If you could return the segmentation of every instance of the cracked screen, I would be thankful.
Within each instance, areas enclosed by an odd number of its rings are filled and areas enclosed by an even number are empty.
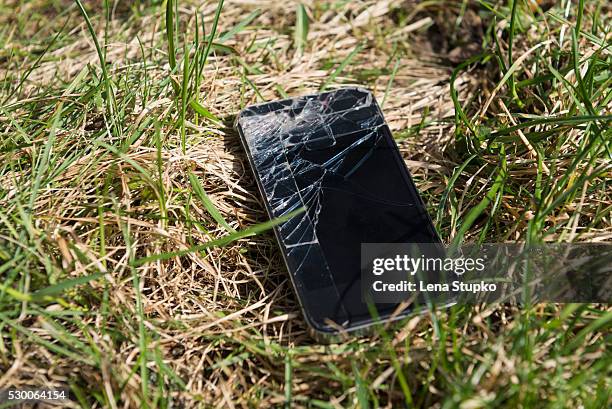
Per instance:
[[[360,259],[361,243],[438,242],[438,239],[376,101],[368,90],[352,88],[252,106],[241,112],[237,125],[271,218],[277,218],[304,206],[305,212],[276,227],[275,232],[307,320],[317,329],[323,329],[331,322],[346,328],[353,328],[371,320],[371,315],[367,305],[362,301]],[[394,304],[375,305],[380,316],[387,316],[395,309]]]

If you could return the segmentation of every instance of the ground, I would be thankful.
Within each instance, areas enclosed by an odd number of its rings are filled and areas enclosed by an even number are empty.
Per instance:
[[[247,162],[232,124],[236,114],[248,104],[350,85],[366,86],[376,95],[443,240],[474,242],[611,241],[611,116],[612,100],[611,7],[606,1],[334,1],[227,1],[220,7],[213,1],[74,2],[66,0],[7,0],[0,7],[0,388],[69,386],[78,407],[286,407],[602,408],[611,406],[610,306],[597,304],[478,305],[429,310],[366,338],[348,337],[326,346],[309,337]]]

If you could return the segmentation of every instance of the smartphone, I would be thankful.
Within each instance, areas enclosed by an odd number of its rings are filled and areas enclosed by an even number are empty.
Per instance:
[[[327,92],[249,106],[238,114],[236,126],[270,218],[277,218],[303,208],[304,212],[275,227],[274,231],[306,321],[318,333],[327,334],[364,329],[374,323],[391,319],[398,304],[369,304],[362,298],[360,254],[362,243],[441,243],[439,238],[374,96],[368,90],[360,88],[345,88]],[[406,310],[395,319],[410,312]]]

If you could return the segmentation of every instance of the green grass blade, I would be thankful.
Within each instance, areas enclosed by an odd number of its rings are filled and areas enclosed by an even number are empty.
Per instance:
[[[185,44],[184,48],[183,69],[183,74],[181,90],[181,101],[180,124],[181,144],[183,156],[186,154],[186,133],[185,120],[187,105],[188,94],[189,74],[189,51],[187,46]]]
[[[147,331],[145,327],[145,319],[142,301],[142,295],[140,287],[140,276],[134,264],[135,255],[129,224],[121,223],[123,236],[126,244],[127,256],[131,273],[136,302],[136,311],[138,319],[138,335],[139,359],[141,380],[141,388],[142,396],[141,405],[146,408],[150,407],[147,402],[149,397],[148,388],[149,383],[147,363],[148,341]]]
[[[471,209],[463,221],[453,241],[453,245],[460,245],[464,239],[464,237],[473,224],[495,198],[498,192],[503,185],[507,174],[507,165],[504,152],[500,153],[502,157],[501,164],[493,185],[482,200],[480,201],[478,205]]]
[[[214,122],[219,125],[222,124],[222,120],[213,114],[196,100],[192,100],[189,104],[192,109],[199,115],[208,119]]]
[[[175,0],[167,0],[166,5],[166,33],[168,48],[168,60],[171,71],[174,71],[176,67],[176,58],[175,39],[174,28],[175,30],[174,6]]]
[[[400,65],[401,60],[402,59],[398,58],[391,73],[389,80],[385,89],[385,91],[381,104],[381,109],[383,109],[390,91],[396,75]]]
[[[45,346],[48,350],[71,359],[76,362],[91,366],[95,364],[90,357],[84,356],[83,354],[76,352],[57,344],[58,343],[51,342],[39,336],[25,327],[16,323],[3,313],[0,311],[0,321],[4,322],[22,334],[27,338],[36,343]]]
[[[36,60],[25,73],[21,78],[19,82],[15,88],[7,95],[3,101],[5,103],[14,95],[20,90],[25,82],[29,77],[33,71],[55,43],[63,32],[67,25],[70,20],[68,17],[61,28],[57,32],[45,48],[39,55]]]
[[[292,402],[292,372],[293,374],[292,367],[292,361],[291,352],[287,351],[285,355],[285,383],[284,392],[285,404],[285,408],[291,408]]]
[[[115,107],[115,100],[112,86],[106,63],[105,55],[99,43],[95,30],[89,17],[83,5],[80,0],[75,0],[80,12],[84,19],[87,27],[96,49],[102,70],[103,80],[106,93],[106,98],[105,98],[108,115],[114,127],[115,125],[114,115]]]
[[[612,115],[586,115],[584,116],[560,117],[544,117],[520,123],[517,125],[506,128],[493,132],[489,137],[489,139],[494,139],[500,136],[515,132],[515,131],[539,125],[551,124],[558,125],[577,125],[590,122],[608,122],[612,121]]]
[[[48,172],[49,165],[51,161],[52,148],[54,144],[57,130],[60,126],[63,109],[63,105],[61,102],[57,107],[55,115],[53,115],[51,123],[49,127],[49,136],[47,140],[43,151],[38,158],[38,162],[34,178],[33,185],[30,192],[29,209],[33,209],[44,174]]]
[[[353,372],[355,379],[355,384],[358,404],[360,409],[369,409],[370,405],[369,406],[368,389],[366,383],[361,374],[359,370],[355,361],[352,361],[352,366]]]
[[[222,226],[230,233],[234,233],[236,232],[226,221],[214,205],[211,200],[206,193],[201,183],[197,177],[192,173],[190,173],[189,176],[190,183],[195,193],[203,204],[208,212],[218,224]]]
[[[301,56],[307,43],[307,39],[309,28],[309,21],[305,6],[301,3],[297,5],[296,16],[296,20],[294,32],[294,40],[296,51]]]
[[[243,20],[228,31],[220,35],[217,40],[217,44],[219,45],[233,38],[234,36],[242,31],[258,17],[261,13],[261,9],[256,9],[251,13]]]
[[[211,32],[208,37],[206,48],[202,57],[201,57],[199,70],[198,72],[198,76],[201,76],[204,67],[206,63],[212,47],[217,29],[218,23],[223,5],[225,0],[219,0],[213,21],[212,28]]]
[[[213,240],[204,244],[195,246],[185,250],[166,253],[162,253],[134,260],[136,266],[159,260],[167,260],[176,257],[180,257],[185,255],[202,251],[210,248],[219,247],[223,247],[239,239],[255,235],[270,229],[289,220],[299,214],[304,212],[305,208],[300,208],[283,216],[227,235],[219,239]]]
[[[320,87],[320,91],[326,90],[329,84],[333,82],[344,69],[361,50],[363,48],[363,44],[359,43],[349,54],[324,82]]]
[[[604,315],[593,321],[584,328],[579,331],[578,333],[564,348],[565,352],[575,351],[580,345],[584,343],[585,338],[590,334],[601,329],[604,329],[604,332],[610,333],[609,331],[612,326],[612,311],[607,311]]]
[[[513,58],[513,46],[515,34],[518,7],[517,6],[519,0],[511,0],[512,3],[511,8],[511,17],[509,30],[508,49],[508,66],[512,67],[514,61]],[[513,97],[518,100],[514,79],[514,75],[512,74],[509,79],[511,91]]]
[[[463,164],[453,172],[453,174],[449,180],[447,186],[442,194],[436,215],[436,224],[440,222],[442,219],[445,206],[451,191],[454,189],[455,184],[457,180],[461,175],[465,169],[471,162],[474,159],[479,156],[476,154],[472,154],[469,158],[465,160]]]
[[[32,297],[35,298],[57,295],[67,290],[80,285],[85,284],[103,277],[106,273],[100,272],[84,276],[65,280],[54,285],[49,286],[32,293]]]

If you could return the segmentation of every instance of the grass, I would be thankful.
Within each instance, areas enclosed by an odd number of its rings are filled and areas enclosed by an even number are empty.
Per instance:
[[[605,1],[545,1],[313,2],[252,5],[243,2],[147,1],[96,4],[58,0],[10,1],[0,7],[0,388],[69,386],[78,407],[273,407],[604,408],[612,403],[610,336],[612,313],[608,305],[566,304],[456,306],[406,318],[397,328],[379,328],[375,336],[321,345],[308,336],[273,237],[259,196],[231,121],[247,104],[347,85],[366,86],[375,92],[445,242],[612,241],[611,138],[612,79],[611,8]]]

